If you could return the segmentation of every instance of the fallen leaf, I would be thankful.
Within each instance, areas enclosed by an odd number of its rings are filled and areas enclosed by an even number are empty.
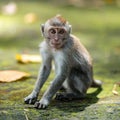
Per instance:
[[[43,59],[39,56],[41,55],[36,55],[22,54],[17,54],[16,56],[16,60],[21,63],[40,63],[42,60]]]
[[[115,83],[117,84],[114,84],[112,91],[112,92],[114,95],[118,95],[117,86],[120,86],[120,83]]]
[[[24,18],[25,23],[30,24],[36,22],[38,18],[36,14],[34,13],[29,13],[25,15]]]
[[[0,82],[10,82],[19,80],[23,78],[27,78],[30,77],[30,74],[29,74],[25,72],[18,71],[14,70],[6,70],[4,71],[0,71]]]

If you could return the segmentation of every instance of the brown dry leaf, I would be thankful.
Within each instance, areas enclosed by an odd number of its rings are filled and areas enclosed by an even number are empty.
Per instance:
[[[39,56],[41,55],[36,55],[22,54],[17,54],[16,56],[16,60],[21,63],[40,63],[42,60],[43,59]]]
[[[25,72],[18,71],[14,70],[6,70],[4,71],[0,71],[0,82],[10,82],[19,80],[23,78],[27,78],[30,77],[30,74],[29,74]]]

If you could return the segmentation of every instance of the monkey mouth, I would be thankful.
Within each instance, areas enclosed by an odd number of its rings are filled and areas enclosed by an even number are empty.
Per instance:
[[[50,46],[51,44],[51,47],[56,48],[60,48],[61,47],[61,43],[59,43],[51,42]]]

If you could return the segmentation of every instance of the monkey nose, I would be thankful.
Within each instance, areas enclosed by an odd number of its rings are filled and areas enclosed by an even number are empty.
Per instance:
[[[54,40],[57,41],[59,40],[58,37],[55,37]]]

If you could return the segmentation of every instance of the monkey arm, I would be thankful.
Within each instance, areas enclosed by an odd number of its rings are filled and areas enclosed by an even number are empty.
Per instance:
[[[45,50],[42,49],[41,51],[43,62],[40,69],[37,79],[35,86],[31,94],[29,95],[25,98],[24,99],[25,103],[28,104],[34,104],[36,101],[40,90],[47,79],[50,73],[51,69],[51,65],[52,57],[48,54],[47,54]]]
[[[67,72],[68,74],[68,69],[67,64],[66,66],[65,64],[61,66],[61,71],[57,72],[57,73],[52,83],[45,93],[44,94],[40,101],[35,103],[35,107],[41,109],[42,108],[46,108],[52,98],[55,94],[61,87],[63,83],[67,77],[68,76]]]
[[[45,98],[49,100],[49,102],[54,95],[61,87],[63,83],[67,76],[65,73],[66,73],[66,71],[63,73],[55,76],[55,77],[52,83],[45,93],[44,92],[43,99]]]
[[[47,79],[50,73],[51,69],[51,65],[47,66],[49,65],[42,65],[42,66],[39,73],[35,86],[34,90],[32,91],[35,91],[38,95],[39,93],[39,92],[43,85]]]
[[[47,67],[49,66],[46,67],[45,65],[42,65],[42,66],[39,73],[35,86],[31,94],[29,95],[25,98],[24,99],[25,103],[30,104],[34,104],[36,102],[39,92],[42,87],[44,83],[47,79],[49,75],[51,70],[51,66]]]

